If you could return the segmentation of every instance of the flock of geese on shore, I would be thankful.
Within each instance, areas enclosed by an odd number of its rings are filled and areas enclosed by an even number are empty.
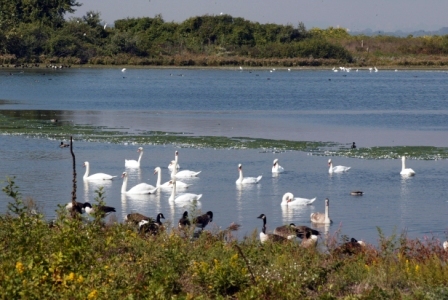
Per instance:
[[[185,204],[192,203],[198,204],[203,194],[185,193],[177,195],[177,189],[186,190],[190,185],[178,179],[197,177],[202,171],[179,170],[179,152],[175,150],[175,159],[169,163],[168,168],[171,172],[171,179],[163,184],[161,178],[161,167],[156,167],[153,173],[158,175],[156,186],[145,183],[140,183],[127,190],[128,172],[123,172],[121,177],[123,178],[121,193],[138,195],[147,194],[153,194],[160,189],[171,190],[170,202]],[[272,233],[266,233],[267,218],[264,213],[257,217],[264,222],[260,234],[261,243],[268,241],[281,242],[297,238],[302,239],[301,246],[306,247],[315,247],[320,232],[307,226],[297,226],[293,223],[276,227]],[[163,226],[161,219],[166,219],[161,212],[154,219],[139,213],[129,213],[124,220],[137,226],[139,231],[146,234],[157,234]],[[310,199],[295,197],[292,193],[288,192],[283,195],[281,206],[300,206],[312,204],[317,198]],[[310,222],[317,225],[330,225],[332,221],[329,216],[329,199],[325,198],[325,213],[315,212],[310,215]],[[86,169],[83,179],[87,181],[110,180],[118,177],[100,172],[90,175],[90,165],[87,161],[83,163]],[[213,212],[209,211],[192,219],[195,227],[203,230],[213,219]],[[75,202],[75,207],[71,202],[66,205],[67,210],[73,209],[80,213],[95,214],[94,209],[89,202],[83,203]],[[255,177],[243,177],[242,163],[238,165],[239,176],[236,181],[236,185],[256,184],[262,179],[262,175]],[[125,160],[125,167],[130,169],[140,168],[143,151],[143,147],[138,147],[139,156],[137,160]],[[329,173],[343,173],[349,171],[351,167],[341,166],[333,166],[333,161],[328,159]],[[192,226],[186,210],[178,222],[178,228],[183,230]],[[404,176],[415,176],[415,171],[405,166],[405,157],[402,155],[402,169],[400,174]],[[115,211],[115,208],[107,206],[96,206],[103,216]],[[273,174],[284,172],[284,168],[279,165],[279,160],[274,159],[272,169]],[[347,244],[352,249],[363,247],[364,243],[353,238]],[[356,196],[363,196],[363,191],[351,191],[350,194]],[[233,230],[238,229],[239,224],[233,224]],[[443,244],[444,249],[448,249],[448,241]]]

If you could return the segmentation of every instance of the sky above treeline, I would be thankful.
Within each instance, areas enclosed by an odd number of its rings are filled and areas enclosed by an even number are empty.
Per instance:
[[[289,24],[297,26],[299,22],[303,22],[308,30],[314,27],[322,28],[337,27],[347,28],[351,31],[361,31],[367,29],[375,31],[414,31],[419,30],[434,31],[444,27],[448,27],[448,0],[106,0],[77,0],[84,5],[77,8],[77,12],[69,16],[81,17],[88,11],[99,12],[103,21],[110,24],[119,19],[143,17],[153,17],[160,14],[166,22],[173,22],[179,23],[193,16],[228,14],[234,17],[241,17],[250,21],[262,23]]]

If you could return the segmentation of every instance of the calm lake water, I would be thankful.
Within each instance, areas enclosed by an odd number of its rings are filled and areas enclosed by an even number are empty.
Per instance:
[[[382,71],[375,73],[362,70],[345,73],[328,70],[313,71],[259,70],[185,70],[129,69],[124,73],[117,69],[83,69],[0,70],[0,109],[14,111],[18,118],[25,110],[38,111],[37,117],[45,121],[56,117],[59,121],[121,128],[128,131],[155,130],[200,135],[259,137],[292,140],[333,141],[350,144],[354,140],[359,147],[417,145],[448,147],[448,73],[432,71]],[[143,145],[144,151],[141,169],[130,171],[128,188],[143,181],[154,185],[156,181],[153,171],[156,166],[162,167],[163,182],[169,179],[167,165],[178,149],[180,168],[201,171],[199,178],[184,180],[193,183],[188,192],[203,194],[201,211],[214,211],[214,226],[226,227],[234,221],[243,225],[239,233],[241,237],[261,228],[261,220],[256,218],[261,212],[268,216],[268,230],[292,222],[310,226],[309,213],[324,210],[324,198],[330,198],[330,216],[334,222],[328,229],[331,234],[338,230],[343,234],[374,243],[378,239],[377,225],[388,235],[406,230],[411,237],[435,236],[446,239],[447,192],[445,187],[447,160],[429,161],[407,160],[407,166],[417,171],[414,178],[400,178],[401,160],[373,160],[333,157],[334,165],[352,166],[348,173],[328,175],[327,158],[296,151],[273,153],[257,150],[216,150]],[[39,203],[48,218],[54,217],[56,205],[70,202],[72,186],[72,159],[68,149],[58,149],[59,141],[0,135],[0,177],[14,176],[24,197],[32,197]],[[162,211],[169,222],[176,223],[186,208],[168,203],[169,193],[162,191],[154,195],[134,197],[121,195],[121,174],[124,170],[124,159],[137,159],[137,145],[74,141],[79,201],[93,201],[97,185],[83,182],[83,161],[90,161],[91,173],[103,172],[118,176],[115,180],[104,185],[107,204],[116,207],[119,221],[132,210],[154,216]],[[284,210],[280,205],[282,194],[290,192],[299,197],[317,198],[314,205]],[[242,163],[245,176],[264,176],[258,185],[237,188],[238,163]],[[286,171],[276,177],[272,177],[271,168],[274,157],[278,159]],[[0,194],[0,211],[6,211],[7,196]],[[352,197],[349,192],[355,189],[364,190],[365,196]]]

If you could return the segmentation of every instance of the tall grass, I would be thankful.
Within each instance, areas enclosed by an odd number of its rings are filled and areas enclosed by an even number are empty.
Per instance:
[[[63,206],[57,210],[57,218],[49,223],[31,200],[23,200],[13,179],[8,179],[4,192],[12,198],[6,214],[0,215],[0,298],[5,299],[219,299],[225,298],[255,299],[443,299],[448,297],[448,253],[443,250],[439,241],[434,239],[412,240],[403,235],[386,237],[379,230],[379,242],[377,247],[368,245],[352,256],[336,250],[348,238],[335,236],[318,242],[325,245],[316,249],[304,249],[296,241],[282,244],[268,243],[261,245],[256,232],[240,240],[236,240],[229,230],[206,230],[196,238],[192,238],[192,231],[180,232],[174,228],[168,228],[157,235],[146,236],[139,234],[137,229],[130,225],[113,222],[104,223],[99,215],[90,220],[86,217],[72,219]],[[101,204],[105,196],[102,190],[97,190],[96,204]]]

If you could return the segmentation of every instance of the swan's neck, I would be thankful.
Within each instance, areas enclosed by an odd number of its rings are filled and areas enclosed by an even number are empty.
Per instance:
[[[332,173],[333,173],[333,166],[332,162],[330,163],[329,172]]]
[[[329,205],[326,205],[325,208],[325,223],[330,223],[329,212]]]
[[[405,170],[406,166],[405,168],[405,159],[402,159],[402,170]]]
[[[140,151],[140,154],[138,159],[138,163],[139,165],[143,154],[143,151]]]
[[[242,182],[243,180],[243,172],[241,168],[239,171],[239,181]]]
[[[128,178],[126,175],[123,179],[122,187],[121,189],[121,193],[126,193],[127,185]]]
[[[161,170],[158,170],[157,173],[157,177],[158,175],[157,180],[156,187],[160,187],[161,185]]]
[[[83,178],[85,178],[83,179],[88,178],[89,174],[89,168],[90,170],[89,164],[86,164],[85,166],[86,170],[84,175]]]
[[[173,186],[170,198],[169,197],[169,201],[174,201],[176,194],[176,183],[177,182],[173,181]]]

